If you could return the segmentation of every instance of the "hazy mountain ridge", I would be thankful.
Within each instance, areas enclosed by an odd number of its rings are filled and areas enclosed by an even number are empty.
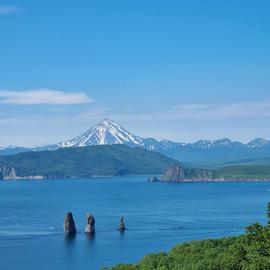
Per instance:
[[[216,140],[200,140],[194,143],[179,143],[163,139],[159,141],[153,138],[143,138],[132,134],[119,124],[109,119],[105,119],[82,134],[72,139],[51,145],[33,148],[18,147],[14,146],[0,149],[0,155],[6,155],[15,154],[20,152],[35,151],[54,150],[59,148],[78,147],[82,147],[94,145],[101,145],[124,144],[133,147],[141,147],[151,151],[155,151],[178,160],[185,163],[200,165],[209,165],[218,164],[225,165],[234,162],[240,161],[247,158],[254,159],[258,159],[270,157],[270,141],[262,138],[257,138],[246,144],[236,141],[232,141],[227,138]]]

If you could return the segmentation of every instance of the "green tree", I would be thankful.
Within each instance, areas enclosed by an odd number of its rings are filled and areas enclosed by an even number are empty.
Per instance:
[[[268,202],[267,209],[267,215],[268,221],[268,225],[270,225],[270,202]]]
[[[267,206],[267,212],[268,224],[265,226],[259,223],[254,223],[246,228],[246,233],[240,236],[223,238],[215,240],[192,241],[178,245],[167,253],[151,254],[146,257],[138,263],[133,265],[120,265],[107,269],[114,270],[196,270],[270,270],[270,201]]]

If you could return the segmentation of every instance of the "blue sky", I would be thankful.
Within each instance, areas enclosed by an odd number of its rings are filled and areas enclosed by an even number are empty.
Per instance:
[[[247,0],[163,1],[154,0],[118,1],[70,1],[0,0],[0,145],[14,144],[27,146],[57,142],[79,134],[103,118],[109,117],[121,123],[132,132],[140,136],[172,139],[178,141],[190,142],[200,139],[212,139],[226,137],[244,142],[256,137],[270,138],[270,2],[266,0],[251,1]]]

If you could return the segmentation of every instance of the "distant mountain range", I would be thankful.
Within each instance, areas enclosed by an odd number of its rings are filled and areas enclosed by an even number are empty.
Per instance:
[[[162,175],[162,181],[173,182],[200,181],[252,180],[259,180],[270,181],[270,166],[255,165],[239,166],[233,166],[216,169],[196,168],[182,166],[180,162],[159,153],[147,150],[140,147],[129,147],[123,144],[115,144],[113,145],[103,145],[80,147],[72,147],[60,148],[54,151],[38,151],[24,152],[13,155],[0,156],[0,180],[35,179],[83,178],[130,175]],[[149,181],[156,181],[157,177],[149,177]]]
[[[107,119],[105,119],[88,130],[81,135],[69,140],[55,144],[41,147],[29,148],[13,146],[9,146],[5,148],[0,148],[0,155],[9,155],[22,152],[32,151],[55,150],[59,148],[79,147],[83,147],[95,145],[104,145],[123,144],[132,147],[141,147],[151,151],[155,151],[185,163],[193,165],[208,166],[220,166],[245,163],[253,160],[268,158],[270,157],[270,141],[262,138],[257,138],[246,144],[238,142],[232,141],[226,138],[218,140],[200,140],[194,143],[179,143],[167,140],[157,140],[153,138],[144,138],[134,135],[128,131],[119,124],[114,121]]]

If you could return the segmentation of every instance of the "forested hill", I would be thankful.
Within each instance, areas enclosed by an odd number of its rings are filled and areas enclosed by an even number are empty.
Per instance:
[[[99,176],[124,175],[135,174],[161,174],[165,172],[167,168],[176,162],[176,161],[159,153],[149,151],[142,148],[133,148],[123,145],[102,145],[98,146],[80,147],[58,149],[54,151],[30,152],[25,152],[10,156],[4,156],[0,157],[0,172],[6,179],[25,178],[29,177],[38,178],[67,178]]]

